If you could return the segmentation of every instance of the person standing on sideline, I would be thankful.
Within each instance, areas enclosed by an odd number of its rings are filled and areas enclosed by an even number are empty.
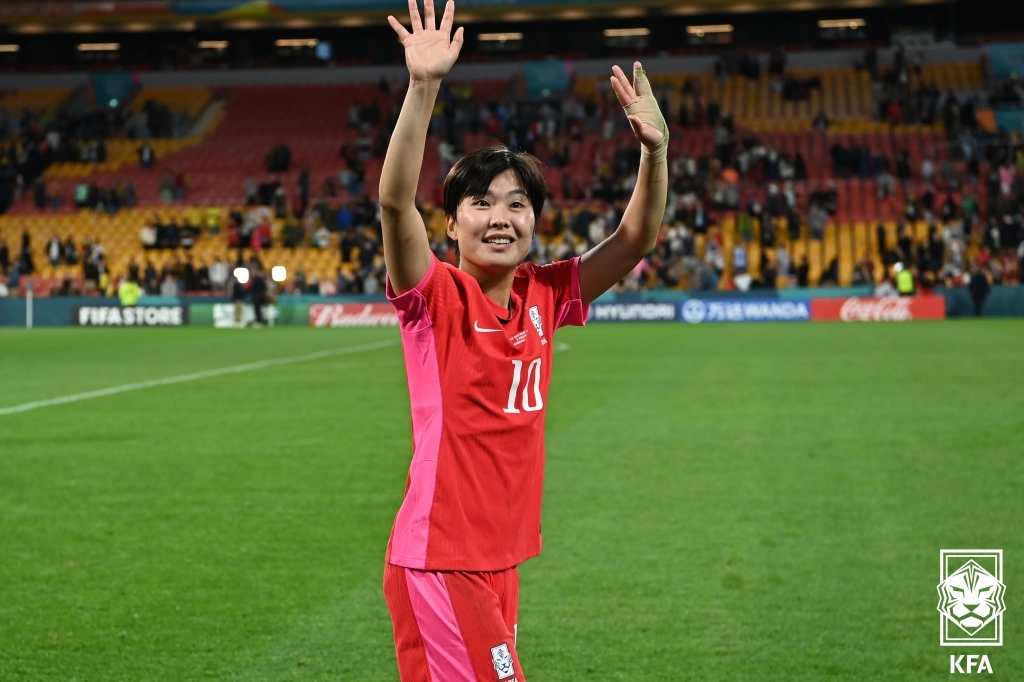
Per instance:
[[[118,297],[123,307],[130,307],[136,305],[142,293],[136,277],[129,276],[121,282],[118,288]]]
[[[243,325],[244,302],[246,295],[245,287],[239,280],[237,275],[233,275],[231,281],[231,294],[234,311],[234,318],[235,326],[240,327]]]
[[[268,290],[267,282],[261,267],[258,265],[253,265],[251,280],[249,290],[254,310],[254,326],[262,327],[264,322],[263,317],[263,307],[266,303]]]
[[[582,255],[544,266],[526,261],[548,191],[537,159],[501,145],[473,151],[455,163],[444,181],[442,199],[447,237],[454,241],[458,266],[440,261],[432,254],[424,221],[416,206],[416,193],[432,111],[443,79],[456,61],[465,36],[462,27],[452,33],[455,5],[449,0],[437,28],[433,0],[425,0],[422,20],[415,0],[409,0],[411,32],[392,16],[387,18],[404,46],[410,83],[382,170],[379,191],[384,253],[387,271],[386,293],[398,311],[410,394],[414,450],[404,500],[397,514],[385,558],[384,593],[392,621],[401,682],[526,682],[516,648],[519,583],[517,566],[540,552],[541,493],[543,488],[545,403],[551,375],[554,332],[563,325],[584,325],[590,302],[626,276],[655,246],[666,203],[668,129],[640,62],[634,63],[632,84],[619,67],[613,67],[612,88],[642,149],[634,191],[615,232]]]

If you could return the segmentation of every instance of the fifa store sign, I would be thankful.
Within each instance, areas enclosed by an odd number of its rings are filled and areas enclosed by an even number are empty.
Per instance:
[[[188,324],[188,310],[186,306],[179,305],[171,306],[133,306],[129,307],[113,306],[82,306],[75,309],[73,316],[74,323],[79,326],[183,326]]]

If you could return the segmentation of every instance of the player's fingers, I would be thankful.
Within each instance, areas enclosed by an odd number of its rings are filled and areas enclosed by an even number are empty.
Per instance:
[[[634,64],[633,81],[633,89],[637,96],[648,96],[653,94],[650,84],[640,62],[636,61]]]
[[[633,100],[629,98],[628,94],[625,92],[624,88],[618,79],[613,76],[610,80],[612,88],[616,95],[620,106],[624,107],[633,102]]]
[[[456,58],[458,57],[464,42],[464,27],[459,27],[452,38],[450,48],[448,48],[454,52]]]
[[[454,18],[454,0],[447,0],[440,24],[439,30],[445,37],[445,38],[450,40],[452,27]]]
[[[405,40],[410,34],[395,17],[389,15],[387,18],[389,23],[398,36],[400,40],[404,43]]]
[[[420,16],[418,7],[417,0],[409,0],[408,4],[413,33],[419,32],[422,28],[422,20]]]
[[[624,97],[624,93],[622,91],[622,87],[613,75],[610,79],[610,83],[620,105],[625,106],[623,102]]]
[[[631,84],[621,68],[616,65],[613,68],[613,78],[617,80],[628,99],[621,104],[624,106],[636,100],[636,97]]]
[[[428,30],[436,30],[435,14],[433,0],[424,0],[424,27]]]

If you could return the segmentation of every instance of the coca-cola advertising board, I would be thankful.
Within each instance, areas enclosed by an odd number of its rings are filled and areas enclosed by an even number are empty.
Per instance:
[[[312,304],[309,309],[309,326],[320,327],[377,326],[398,326],[398,319],[396,311],[391,303],[351,303],[339,304]]]
[[[811,321],[842,321],[846,322],[871,321],[893,321],[942,320],[946,318],[946,302],[943,296],[927,296],[923,297],[857,297],[834,299],[812,299],[811,304]]]

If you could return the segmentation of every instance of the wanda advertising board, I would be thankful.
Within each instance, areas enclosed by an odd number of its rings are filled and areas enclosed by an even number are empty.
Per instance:
[[[857,297],[833,299],[811,299],[811,320],[816,321],[841,321],[845,322],[876,321],[891,321],[942,320],[946,318],[946,302],[943,296],[927,296],[923,297],[889,297],[885,298],[865,297]]]

